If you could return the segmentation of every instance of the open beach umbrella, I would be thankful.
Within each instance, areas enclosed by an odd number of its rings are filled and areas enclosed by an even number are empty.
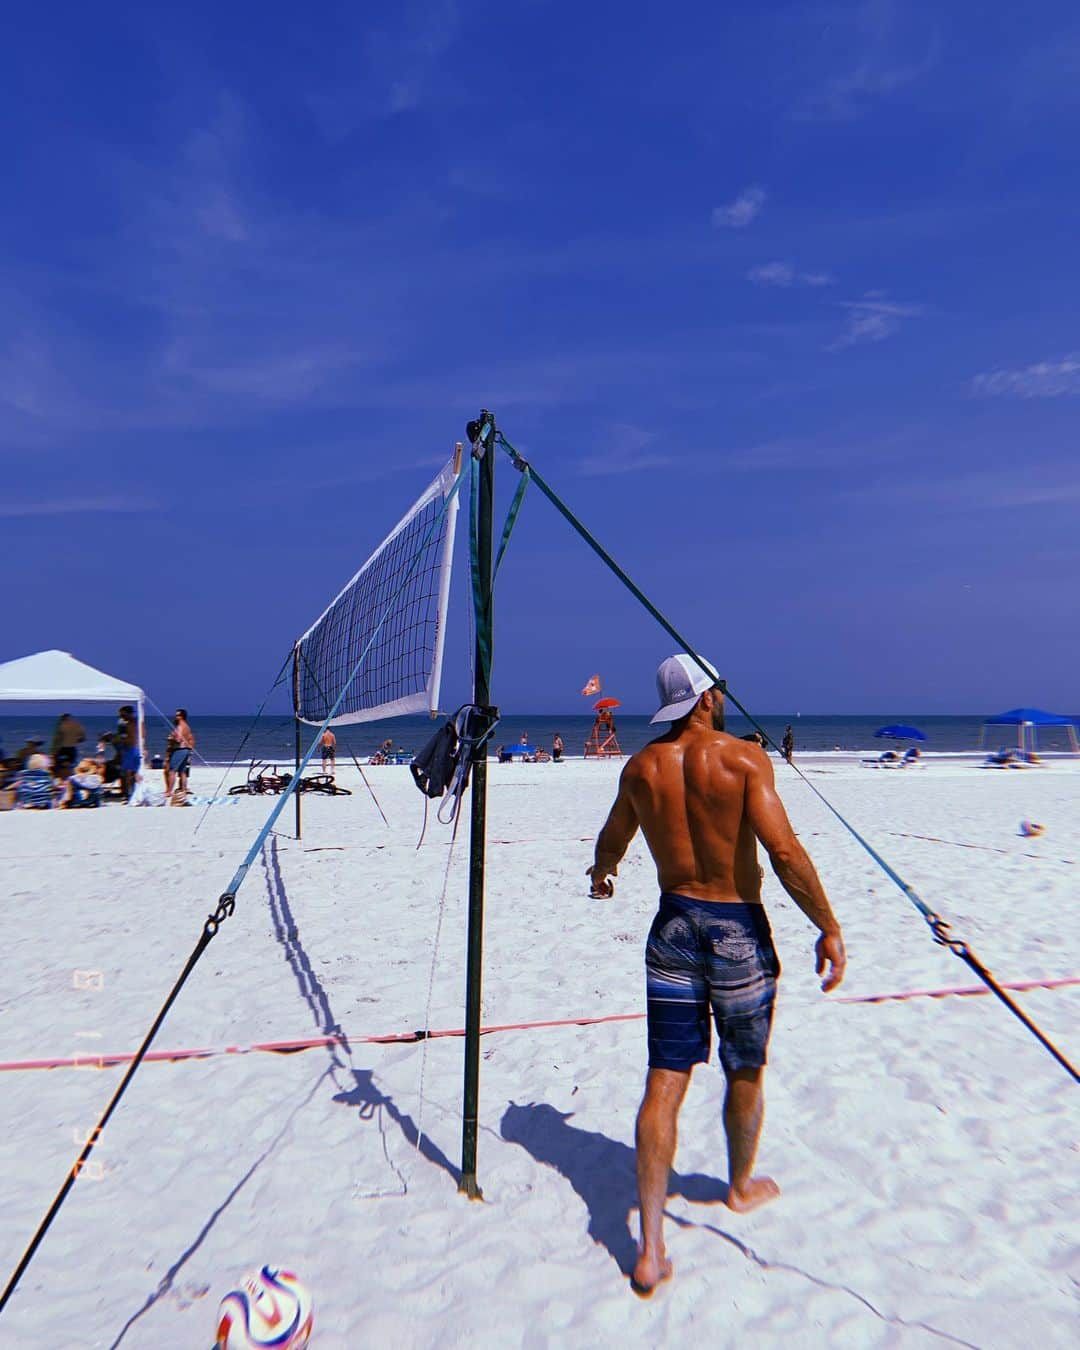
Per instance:
[[[599,711],[613,708],[621,706],[621,701],[616,698],[610,697],[606,697],[597,701],[594,705],[594,711]]]
[[[916,727],[904,724],[891,724],[876,730],[874,734],[875,738],[904,739],[918,741],[928,741],[928,735]]]

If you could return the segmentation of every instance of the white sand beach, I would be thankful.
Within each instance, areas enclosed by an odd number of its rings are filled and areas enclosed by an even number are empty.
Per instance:
[[[304,841],[291,840],[292,806],[160,1032],[154,1049],[237,1047],[320,1036],[340,1025],[350,1046],[145,1063],[94,1152],[101,1169],[80,1177],[0,1322],[0,1346],[179,1350],[211,1344],[218,1302],[247,1270],[267,1262],[294,1269],[314,1292],[316,1347],[752,1346],[757,1347],[1060,1347],[1076,1343],[1078,1255],[1076,1088],[1064,1071],[992,996],[849,1004],[838,998],[975,984],[971,971],[937,944],[905,897],[789,771],[778,769],[778,785],[845,929],[850,972],[836,996],[818,992],[809,925],[769,873],[765,896],[784,970],[772,1043],[759,1167],[780,1182],[781,1199],[745,1217],[727,1210],[719,1068],[697,1069],[684,1110],[666,1229],[676,1277],[644,1303],[627,1288],[636,1235],[633,1130],[646,1064],[643,1020],[499,1031],[482,1040],[480,1205],[459,1196],[462,1040],[372,1044],[364,1036],[463,1026],[467,819],[452,855],[429,1018],[425,1012],[449,837],[432,813],[419,851],[422,800],[404,767],[368,770],[390,824],[384,825],[352,768],[338,773],[353,797],[304,800]],[[135,1050],[271,803],[245,799],[202,809],[13,812],[0,817],[0,860],[6,949],[0,986],[0,1062]],[[1074,977],[1077,969],[1080,766],[1063,760],[1022,772],[985,772],[962,760],[879,774],[838,756],[803,761],[819,785],[1004,981]],[[621,869],[613,902],[589,901],[584,871],[615,788],[618,764],[492,765],[483,1015],[490,1025],[644,1013],[643,943],[657,901],[654,871],[639,837]],[[123,1069],[5,1069],[1,1074],[2,1278],[15,1266]],[[1016,999],[1075,1062],[1080,986],[1019,992]],[[192,790],[209,794],[219,774],[195,769]],[[1041,838],[1019,837],[1023,817],[1047,826]]]

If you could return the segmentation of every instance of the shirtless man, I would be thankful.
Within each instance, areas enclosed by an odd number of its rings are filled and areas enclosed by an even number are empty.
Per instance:
[[[195,747],[195,737],[188,721],[186,709],[180,708],[175,713],[166,748],[167,752],[165,770],[166,792],[174,805],[186,805],[192,752]]]
[[[322,773],[328,773],[332,778],[336,773],[336,735],[328,728],[321,734],[320,745],[322,765]]]
[[[596,843],[591,895],[596,899],[612,897],[617,866],[640,825],[656,865],[662,896],[646,947],[649,1071],[635,1130],[642,1243],[630,1285],[644,1297],[673,1272],[663,1242],[662,1223],[669,1173],[675,1155],[677,1118],[695,1064],[708,1061],[710,1007],[727,1085],[723,1115],[728,1150],[729,1208],[742,1213],[775,1198],[780,1190],[770,1177],[751,1175],[763,1119],[763,1073],[780,968],[763,905],[755,838],[761,841],[785,890],[819,930],[815,965],[826,993],[841,984],[846,962],[841,931],[810,858],[797,839],[775,789],[771,763],[761,747],[725,734],[723,695],[714,678],[686,654],[664,660],[656,674],[661,707],[651,722],[671,723],[669,730],[631,758],[622,773],[618,795]]]

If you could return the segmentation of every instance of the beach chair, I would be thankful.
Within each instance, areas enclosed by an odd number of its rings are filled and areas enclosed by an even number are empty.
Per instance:
[[[70,779],[70,796],[67,803],[68,809],[89,808],[99,808],[102,804],[104,789],[103,780],[97,775],[85,775],[75,774]]]

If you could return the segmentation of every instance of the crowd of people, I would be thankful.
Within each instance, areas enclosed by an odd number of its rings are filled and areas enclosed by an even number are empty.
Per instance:
[[[138,714],[132,704],[119,707],[115,729],[101,734],[92,750],[87,747],[88,735],[85,727],[67,711],[58,719],[47,747],[43,737],[33,736],[8,756],[0,749],[0,809],[69,809],[97,807],[109,798],[126,802],[132,797],[143,763]],[[172,720],[163,756],[155,756],[154,765],[163,768],[166,800],[177,805],[186,804],[191,757],[196,742],[184,709],[178,709]]]

